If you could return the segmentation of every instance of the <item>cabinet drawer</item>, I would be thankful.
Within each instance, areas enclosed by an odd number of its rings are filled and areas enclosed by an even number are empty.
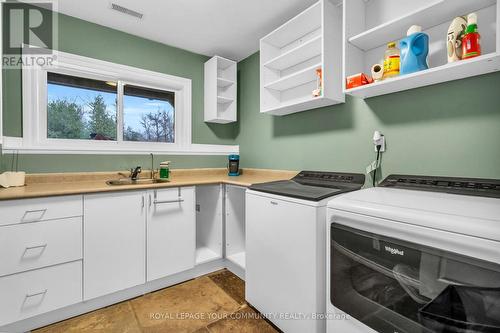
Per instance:
[[[83,203],[82,196],[68,196],[66,197],[52,197],[32,199],[11,200],[5,201],[0,201],[0,226],[12,224],[32,222],[78,216],[82,216],[82,207]]]
[[[0,326],[77,303],[82,301],[82,265],[81,261],[74,262],[50,267],[4,277],[0,278]]]
[[[5,226],[0,228],[0,276],[16,273],[32,269],[82,259],[82,217],[74,217],[72,218],[62,219],[33,223],[21,224]]]

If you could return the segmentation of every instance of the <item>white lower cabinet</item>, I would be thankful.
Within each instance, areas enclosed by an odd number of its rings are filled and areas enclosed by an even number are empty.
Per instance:
[[[0,278],[0,326],[70,305],[77,303],[82,301],[82,265],[81,260],[73,262],[11,275]]]
[[[195,197],[195,187],[183,187],[181,188],[174,188],[148,191],[148,203],[147,238],[147,281],[151,281],[193,268],[195,264],[196,232]]]
[[[124,192],[89,195],[84,196],[84,299],[86,300],[109,294],[145,283],[145,254],[146,246],[145,242],[146,202],[146,192]]]
[[[18,321],[78,303],[105,296],[192,269],[203,262],[196,263],[197,229],[200,249],[214,248],[214,260],[223,259],[223,186],[219,184],[200,187],[199,219],[197,228],[195,187],[180,187],[151,190],[111,192],[78,196],[43,198],[0,202],[0,216],[9,216],[8,221],[0,226],[0,328],[5,325],[17,325]],[[230,254],[239,267],[244,267],[244,188],[230,187],[227,194],[234,197],[228,203],[229,237],[231,244]]]

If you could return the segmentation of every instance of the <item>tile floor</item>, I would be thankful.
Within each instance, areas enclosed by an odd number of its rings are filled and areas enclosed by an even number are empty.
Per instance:
[[[171,332],[180,333],[214,333],[229,332],[252,333],[271,333],[280,332],[264,319],[260,318],[258,313],[245,302],[244,295],[244,281],[227,270],[223,270],[204,276],[133,299],[38,329],[33,333],[61,333],[72,332],[85,333],[89,332],[110,333],[151,333],[156,332],[167,333]]]

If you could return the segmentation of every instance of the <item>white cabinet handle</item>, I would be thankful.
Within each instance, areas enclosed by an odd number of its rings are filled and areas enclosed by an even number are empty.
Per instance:
[[[152,203],[151,193],[150,195],[149,193],[149,207],[151,207]]]
[[[41,220],[45,214],[47,210],[47,208],[43,209],[33,210],[29,210],[25,211],[25,212],[21,220],[21,221],[26,222],[31,222]],[[41,213],[39,217],[35,219],[25,220],[28,215],[34,213]]]
[[[142,199],[142,203],[141,204],[143,209],[145,206],[145,198],[143,194]]]
[[[41,249],[40,254],[44,251],[47,246],[47,243],[44,244],[35,246],[26,247],[23,253],[23,257],[31,250],[37,249],[39,248]]]
[[[166,200],[162,201],[158,200],[154,200],[154,204],[160,204],[175,203],[179,203],[184,202],[184,199],[180,198],[179,199],[171,200]]]
[[[26,299],[37,296],[41,295],[45,295],[47,293],[47,289],[46,289],[43,291],[31,294],[27,294],[25,295],[25,299]]]

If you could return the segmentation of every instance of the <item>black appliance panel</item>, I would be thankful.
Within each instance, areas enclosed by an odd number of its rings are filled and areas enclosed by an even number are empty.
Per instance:
[[[407,332],[411,333],[452,332],[468,333],[479,332],[500,333],[500,265],[463,256],[396,239],[370,233],[333,223],[331,227],[331,288],[330,301],[334,306],[381,333]]]

